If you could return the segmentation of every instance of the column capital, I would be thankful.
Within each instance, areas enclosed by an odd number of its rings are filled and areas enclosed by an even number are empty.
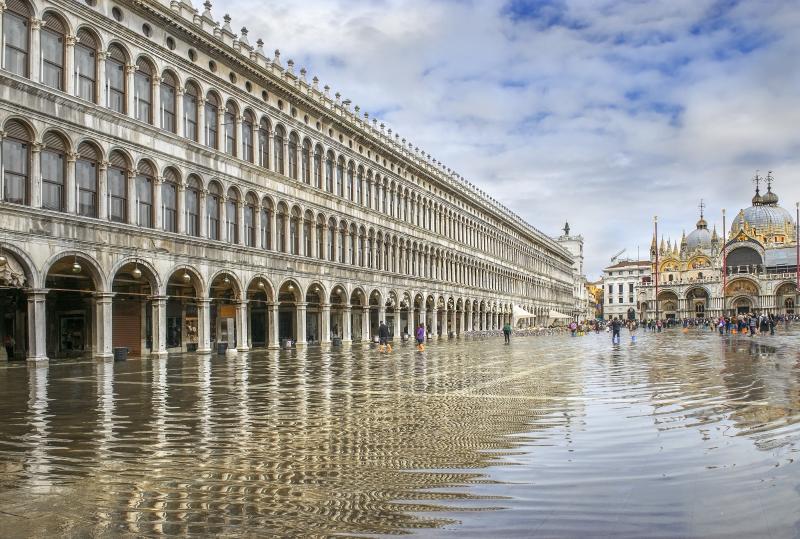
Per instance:
[[[102,171],[107,170],[109,165],[110,165],[110,162],[106,160],[98,162],[98,169]]]
[[[166,301],[169,297],[165,295],[152,295],[147,298],[153,301],[159,301],[157,302]]]
[[[175,89],[176,96],[183,96],[185,93],[185,88],[180,86]]]
[[[205,297],[201,297],[203,298],[196,298],[196,302],[205,306],[206,307],[208,307],[212,301],[211,298]]]
[[[67,35],[65,39],[65,45],[71,47],[73,47],[78,41],[77,37],[73,35]]]
[[[29,297],[39,296],[43,296],[47,294],[50,290],[46,288],[29,288],[24,290],[26,294]]]
[[[32,17],[30,20],[31,30],[40,30],[44,25],[44,21],[41,19],[37,19],[39,18]]]
[[[32,143],[31,144],[31,151],[36,153],[41,152],[45,145],[40,142],[34,142]]]
[[[96,54],[97,58],[99,61],[103,61],[107,60],[110,55],[107,51],[98,51]]]
[[[249,299],[239,299],[236,304],[239,306],[245,306],[249,303]]]
[[[78,156],[79,158],[79,154],[75,152],[68,152],[66,155],[67,162],[70,163],[76,163]]]

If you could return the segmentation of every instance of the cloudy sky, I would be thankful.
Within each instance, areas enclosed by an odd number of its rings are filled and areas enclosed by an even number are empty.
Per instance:
[[[217,19],[229,11],[235,29],[247,25],[252,43],[261,36],[268,51],[280,48],[282,60],[291,59],[348,99],[495,197],[537,227],[555,236],[567,219],[574,232],[584,235],[589,278],[597,277],[611,255],[623,248],[635,258],[638,245],[644,258],[650,245],[653,215],[659,215],[660,230],[674,239],[695,226],[700,198],[705,198],[707,219],[721,231],[721,207],[733,214],[750,203],[754,171],[773,170],[782,204],[793,212],[800,197],[800,6],[797,1],[627,0],[442,0],[216,0],[213,11]]]

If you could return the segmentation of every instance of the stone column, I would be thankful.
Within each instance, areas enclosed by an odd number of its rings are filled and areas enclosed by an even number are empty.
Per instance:
[[[456,328],[456,332],[459,337],[465,332],[465,328],[466,314],[464,310],[460,310],[462,311],[457,311],[458,323]]]
[[[296,303],[296,319],[297,317],[296,325],[297,329],[296,340],[297,345],[307,345],[306,336],[307,303]]]
[[[236,306],[236,345],[238,351],[247,351],[250,349],[248,343],[249,343],[248,310],[248,300],[240,300]]]
[[[225,117],[224,119],[225,111],[225,105],[223,102],[218,109],[217,114],[217,136],[216,147],[220,152],[225,152],[226,146],[225,136],[226,132],[224,125]]]
[[[425,331],[426,335],[429,330],[427,322],[427,314],[425,309],[421,308],[419,311],[419,317],[417,321],[417,325],[422,322],[425,326]]]
[[[254,242],[254,246],[259,249],[263,249],[261,227],[261,213],[262,215],[260,204],[259,206],[258,201],[253,208],[253,218]]]
[[[167,296],[154,296],[151,298],[152,310],[152,348],[151,353],[154,358],[161,358],[167,356],[166,345],[166,312]]]
[[[331,305],[328,303],[323,303],[321,306],[320,335],[320,343],[326,344],[331,342],[331,326],[330,322],[331,312]]]
[[[94,346],[95,358],[100,360],[113,359],[113,352],[112,348],[113,344],[112,332],[113,308],[113,293],[101,293],[99,292],[94,294],[95,321],[94,332],[95,345]]]
[[[74,51],[77,39],[76,36],[71,35],[67,35],[65,39],[65,45],[64,50],[65,54],[64,61],[64,70],[65,82],[64,91],[69,95],[75,95]]]
[[[197,300],[198,320],[198,347],[197,352],[206,354],[211,353],[210,342],[210,308],[211,298],[200,298]]]
[[[46,299],[47,289],[32,289],[27,291],[28,309],[28,352],[27,361],[32,362],[47,361],[46,348]]]
[[[175,134],[179,137],[184,137],[184,125],[183,118],[184,120],[183,104],[185,89],[182,87],[177,87],[175,93]]]
[[[311,258],[317,259],[319,257],[317,241],[317,229],[316,222],[312,222],[310,227],[311,243],[311,252],[310,254]]]
[[[154,212],[153,227],[157,230],[163,230],[163,216],[164,210],[162,204],[162,186],[164,182],[164,178],[161,176],[154,177],[153,186],[153,204]]]
[[[138,207],[136,197],[136,173],[132,170],[127,170],[126,173],[127,208],[127,220],[129,224],[138,225]]]
[[[204,238],[208,238],[208,219],[206,206],[207,200],[208,191],[204,189],[200,192],[199,199],[199,237]]]
[[[395,306],[394,311],[394,339],[398,340],[402,340],[401,337],[401,313],[399,308]]]
[[[41,152],[43,145],[35,142],[31,144],[31,167],[30,184],[31,188],[30,197],[30,203],[33,208],[40,208],[42,205],[42,185],[41,162]]]
[[[135,103],[134,80],[134,75],[138,68],[136,65],[127,65],[125,68],[126,80],[125,84],[126,98],[126,108],[125,113],[130,117],[135,117]]]
[[[108,56],[108,52],[104,51],[97,52],[96,64],[97,68],[96,70],[97,74],[97,89],[96,87],[97,95],[97,104],[103,106],[107,106],[106,69],[106,63]]]
[[[270,236],[270,240],[271,250],[277,251],[277,242],[276,219],[277,211],[273,211],[270,213],[268,213],[268,217],[270,220],[270,231],[269,229]]]
[[[187,219],[186,210],[186,192],[187,184],[183,182],[178,184],[176,193],[177,197],[177,233],[182,235],[186,233],[187,228],[186,223]]]
[[[368,305],[363,307],[362,326],[362,341],[371,342],[370,328],[371,309]]]
[[[29,59],[29,77],[32,82],[41,82],[41,76],[41,30],[43,23],[42,19],[32,18],[30,21],[30,40]]]
[[[350,305],[346,305],[343,310],[342,319],[342,343],[352,343],[352,308]]]
[[[237,222],[236,225],[237,226],[238,244],[241,245],[246,245],[245,237],[244,214],[244,204],[241,200],[236,203]]]
[[[151,102],[151,123],[157,127],[162,128],[161,109],[160,88],[161,78],[156,74],[154,74],[151,80],[151,93],[152,97]]]
[[[98,162],[98,186],[97,199],[98,209],[97,217],[104,220],[108,219],[108,190],[107,173],[109,162],[107,161]]]
[[[288,213],[284,218],[283,222],[284,244],[285,253],[291,253],[291,242],[290,229],[291,217]]]
[[[243,157],[243,143],[242,130],[243,116],[237,115],[234,120],[234,126],[235,148],[234,147],[235,156],[241,159],[245,158]]]
[[[434,337],[438,338],[439,336],[438,323],[439,325],[438,314],[438,308],[436,307],[435,306],[432,312],[432,332],[434,336]]]
[[[465,312],[465,319],[466,317],[465,323],[465,327],[463,327],[462,332],[464,331],[471,332],[473,329],[472,310],[470,309]]]
[[[280,347],[278,326],[279,310],[279,306],[277,303],[269,304],[269,309],[268,313],[269,319],[269,328],[268,349],[277,349]]]
[[[66,153],[66,172],[64,188],[65,192],[64,200],[65,202],[65,212],[71,214],[77,214],[77,196],[76,173],[76,161],[79,154],[72,152]]]

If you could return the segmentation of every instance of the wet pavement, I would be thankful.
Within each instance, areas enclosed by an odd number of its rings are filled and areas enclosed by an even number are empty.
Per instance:
[[[520,337],[505,347],[501,338],[432,342],[423,354],[407,343],[386,356],[370,346],[240,354],[235,357],[179,357],[121,362],[65,361],[37,367],[18,362],[0,366],[0,527],[3,537],[209,535],[236,537],[417,534],[428,537],[800,537],[800,359],[797,329],[771,337],[721,336],[701,331],[638,334],[638,341],[612,345],[608,335]]]

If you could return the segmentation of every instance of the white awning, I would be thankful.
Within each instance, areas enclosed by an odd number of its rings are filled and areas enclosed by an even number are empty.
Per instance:
[[[530,313],[522,307],[517,305],[512,305],[512,316],[516,319],[521,319],[532,318],[536,316]]]
[[[571,319],[574,317],[567,315],[566,315],[554,310],[550,310],[549,313],[548,318],[553,319]]]

